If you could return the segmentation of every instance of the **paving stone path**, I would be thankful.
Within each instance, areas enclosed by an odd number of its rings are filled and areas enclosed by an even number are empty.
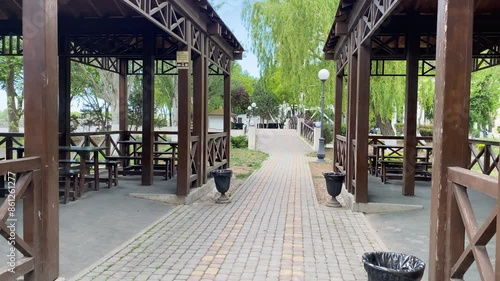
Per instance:
[[[364,216],[342,209],[330,209],[317,203],[305,154],[311,150],[292,130],[261,130],[258,135],[258,147],[270,154],[270,158],[239,189],[232,198],[232,203],[228,205],[198,203],[179,207],[114,254],[81,276],[78,280],[293,280],[367,280],[360,258],[364,252],[383,249],[376,234],[367,226]]]

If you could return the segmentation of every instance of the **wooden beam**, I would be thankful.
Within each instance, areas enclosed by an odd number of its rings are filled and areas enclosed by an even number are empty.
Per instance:
[[[349,15],[348,24],[346,35],[341,37],[334,49],[334,54],[338,54],[345,44],[349,44],[349,37],[352,33],[355,27],[363,21],[364,21],[363,16],[364,17],[371,7],[375,5],[374,9],[378,11],[381,7],[379,1],[369,0],[365,1],[357,1],[354,5],[353,9]],[[366,26],[367,32],[363,32],[363,37],[359,43],[361,44],[373,35],[391,14],[394,10],[403,0],[393,0],[383,4],[383,11],[381,16],[377,18],[376,22],[370,23],[374,26]]]
[[[345,182],[347,190],[352,193],[355,191],[352,188],[352,180],[354,176],[354,162],[353,142],[356,137],[356,109],[357,87],[357,66],[358,68],[357,56],[351,53],[350,52],[348,66],[349,66],[348,73],[348,98],[347,119],[347,147],[346,152],[347,156],[346,171],[346,180]]]
[[[208,35],[221,35],[221,27],[219,23],[211,23],[207,25],[207,31]]]
[[[40,232],[36,233],[41,244],[41,252],[37,258],[42,265],[35,276],[29,277],[33,280],[42,281],[56,280],[59,276],[59,204],[58,171],[58,61],[57,53],[58,49],[57,11],[58,0],[23,0],[23,17],[26,21],[23,25],[24,42],[23,42],[25,110],[25,153],[27,157],[34,156],[40,156],[42,163],[42,175],[39,179],[41,198],[41,210],[39,217],[41,221]],[[30,23],[30,19],[36,19],[36,24]]]
[[[226,74],[225,76],[224,74],[224,118],[223,116],[224,122],[224,131],[226,134],[226,142],[225,146],[226,150],[227,160],[226,168],[231,166],[230,165],[230,150],[231,144],[230,140],[231,126],[231,118],[232,120],[231,113],[231,76],[230,74]],[[228,72],[230,73],[230,66]]]
[[[59,57],[59,67],[58,71],[59,77],[59,146],[69,146],[70,144],[71,120],[71,61],[69,57],[67,58]],[[66,51],[68,48],[68,43],[65,37],[60,38],[59,46],[60,50]],[[60,159],[67,159],[69,154],[68,152],[59,152]]]
[[[336,36],[345,35],[348,33],[348,26],[347,22],[337,22],[335,25],[335,34]]]
[[[324,53],[324,59],[327,60],[335,60],[335,54],[331,53]]]
[[[144,46],[143,69],[143,106],[142,151],[142,175],[141,179],[142,185],[149,186],[153,184],[153,161],[154,139],[154,73],[155,69],[154,58],[154,53],[156,37],[154,33],[149,32],[144,34]]]
[[[335,101],[334,132],[333,136],[334,140],[334,153],[333,170],[338,171],[335,164],[338,162],[336,158],[338,152],[337,149],[337,140],[336,136],[341,134],[342,114],[342,107],[343,91],[344,71],[343,70],[336,76],[335,91]]]
[[[206,62],[203,54],[205,46],[204,40],[200,40],[201,43],[200,50],[202,54],[193,59],[193,135],[198,136],[199,140],[198,146],[196,151],[195,162],[198,171],[197,186],[202,186],[204,177],[200,176],[205,174],[206,165],[203,162],[203,144],[206,140],[204,132],[205,117],[204,94],[205,89],[204,85],[205,81]]]
[[[204,184],[208,182],[208,173],[206,168],[208,164],[208,141],[207,143],[208,137],[208,104],[209,86],[208,82],[209,76],[209,57],[210,51],[208,47],[209,45],[209,39],[207,35],[204,39],[205,44],[204,55],[204,76],[203,89],[204,95],[203,97],[204,115],[203,132],[205,140],[201,143],[203,150],[203,161],[205,168],[205,173],[202,175]]]
[[[233,52],[233,60],[242,60],[243,58],[243,52]]]
[[[371,52],[371,45],[367,44],[362,44],[358,49],[357,87],[356,110],[356,148],[355,157],[356,161],[355,166],[355,177],[356,185],[355,199],[357,203],[368,203],[368,141],[369,119],[369,107],[370,93],[370,80],[371,60],[370,56]]]
[[[445,280],[446,264],[446,250],[447,232],[456,230],[446,228],[446,223],[448,215],[447,197],[448,199],[447,169],[452,166],[465,167],[468,161],[468,140],[470,89],[472,62],[472,41],[474,0],[438,0],[438,9],[436,73],[436,89],[433,144],[434,163],[433,168],[431,206],[429,263],[429,281],[440,281]]]
[[[119,69],[119,122],[120,140],[129,140],[128,125],[128,87],[127,83],[128,63],[128,59],[120,59],[119,64],[120,64]],[[128,144],[120,144],[120,152],[125,156],[128,152]],[[128,160],[124,161],[124,165],[128,165]]]
[[[119,77],[119,131],[124,132],[128,130],[128,95],[127,78],[128,62],[125,58],[120,60]]]
[[[417,121],[418,87],[418,74],[419,68],[418,59],[420,48],[420,35],[417,28],[411,28],[406,37],[407,58],[406,63],[406,95],[405,102],[404,143],[403,176],[402,194],[406,196],[413,196],[415,192],[415,182],[417,147],[416,129]],[[419,18],[414,16],[411,18],[415,18],[415,23]]]
[[[191,75],[189,67],[188,69],[178,69],[178,105],[180,110],[178,112],[178,163],[177,186],[177,196],[187,196],[190,191],[191,159],[190,161],[191,147],[191,102],[190,83]],[[189,65],[191,65],[191,61],[190,57],[191,53],[190,48],[191,45],[188,41],[188,45],[180,46],[180,51],[186,51],[189,56]],[[186,21],[186,32],[188,33],[185,38],[191,38],[191,21]]]

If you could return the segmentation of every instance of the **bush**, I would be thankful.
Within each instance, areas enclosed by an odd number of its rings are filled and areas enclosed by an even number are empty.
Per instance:
[[[433,136],[433,124],[427,124],[425,125],[421,125],[420,124],[419,129],[421,136]]]
[[[333,126],[327,126],[323,128],[324,130],[324,132],[323,132],[325,144],[327,144],[332,143],[333,139]]]
[[[248,140],[246,136],[242,135],[243,136],[239,136],[231,137],[231,144],[233,148],[248,148]]]
[[[396,123],[395,126],[396,131],[397,135],[400,135],[404,133],[404,123]]]
[[[343,123],[341,125],[341,135],[343,136],[347,136],[347,125]]]

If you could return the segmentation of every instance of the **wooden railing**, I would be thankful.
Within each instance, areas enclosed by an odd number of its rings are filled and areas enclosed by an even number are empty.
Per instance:
[[[102,157],[117,154],[121,155],[121,151],[119,146],[117,142],[120,140],[121,131],[110,131],[108,132],[82,132],[72,133],[70,136],[70,145],[75,146],[89,146],[104,147],[107,149],[99,152]],[[71,158],[74,159],[78,154],[74,153]],[[93,159],[93,155],[94,154],[90,155],[90,159]]]
[[[337,135],[335,145],[336,145],[335,166],[338,170],[340,172],[345,173],[346,169],[347,159],[347,138],[341,135]]]
[[[0,229],[1,235],[7,240],[10,250],[7,254],[8,262],[6,267],[0,268],[0,280],[15,280],[19,277],[24,276],[24,280],[29,281],[36,281],[41,279],[40,272],[42,265],[42,261],[38,256],[40,253],[43,241],[39,241],[40,233],[41,219],[40,215],[41,209],[41,166],[41,159],[38,157],[30,157],[28,158],[9,160],[0,162],[0,175],[5,176],[8,180],[8,192],[5,200],[0,208]],[[16,206],[21,206],[18,202],[23,198],[23,218],[18,220],[15,216],[16,210]],[[22,221],[23,225],[23,234],[22,238],[15,233],[21,227],[16,225]],[[12,251],[14,247],[18,251],[24,256],[22,257],[16,256],[16,251]],[[16,180],[16,174],[21,176]]]
[[[405,137],[401,136],[389,136],[373,135],[369,135],[369,145],[375,144],[373,145],[380,144],[385,144],[384,140],[391,140],[403,142]],[[420,135],[417,139],[418,145],[429,145],[425,142],[432,142],[433,137],[428,136],[424,137]]]
[[[472,170],[478,167],[482,173],[487,175],[491,175],[493,171],[499,172],[499,142],[496,142],[480,140],[471,139],[469,142],[470,163],[468,165],[468,169]]]
[[[191,165],[191,169],[190,182],[196,181],[199,177],[199,174],[198,167],[196,164],[198,161],[197,156],[197,152],[200,138],[197,136],[192,136],[191,139],[190,161]]]
[[[24,134],[22,133],[0,133],[0,146],[5,146],[5,150],[3,155],[1,156],[6,158],[7,159],[13,159],[14,157],[13,151],[11,148],[15,146],[23,146],[24,144]]]
[[[172,138],[173,136],[177,136],[178,134],[177,132],[169,131],[155,131],[154,133],[154,137],[155,141],[167,141],[172,140]]]
[[[227,151],[226,147],[229,145],[227,133],[209,133],[207,140],[207,173],[224,166],[228,163],[228,159],[229,155],[227,155]]]
[[[487,196],[498,200],[499,192],[499,184],[498,179],[462,168],[452,167],[448,169],[448,192],[451,193],[448,197],[448,201],[447,226],[448,231],[446,247],[446,256],[449,260],[446,270],[447,275],[445,280],[462,280],[465,274],[475,261],[481,280],[485,281],[496,280],[494,267],[491,262],[495,260],[496,270],[500,269],[500,258],[496,255],[496,260],[488,254],[486,246],[495,235],[497,231],[497,220],[500,210],[497,203],[482,225],[483,226],[479,226],[467,192],[468,189],[472,189]],[[497,234],[496,237],[496,247],[499,247],[500,240]],[[465,244],[466,240],[468,245]]]
[[[314,128],[310,126],[305,123],[302,123],[302,128],[301,133],[303,138],[308,141],[312,146],[314,142]]]

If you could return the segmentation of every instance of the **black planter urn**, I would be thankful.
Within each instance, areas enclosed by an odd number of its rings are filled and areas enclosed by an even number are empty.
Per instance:
[[[328,173],[323,173],[326,183],[328,194],[332,197],[331,201],[326,205],[330,207],[339,208],[343,206],[338,202],[339,201],[335,198],[340,194],[342,189],[345,176],[343,173],[335,172],[326,172]]]
[[[216,203],[221,204],[226,204],[231,203],[231,200],[224,194],[229,191],[231,176],[232,178],[232,170],[226,169],[222,169],[220,170],[216,170],[212,172],[214,179],[217,191],[221,193],[221,195],[216,201]]]

